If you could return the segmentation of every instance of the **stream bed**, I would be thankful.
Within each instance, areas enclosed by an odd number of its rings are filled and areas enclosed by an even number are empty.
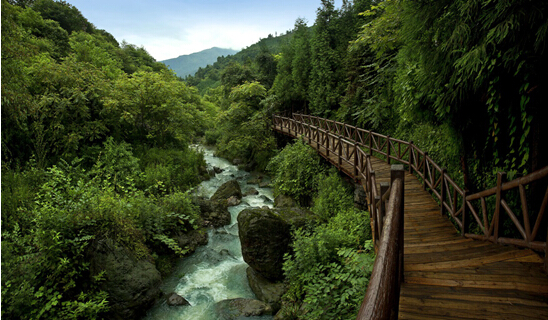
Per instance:
[[[200,147],[203,151],[208,167],[218,167],[224,171],[207,181],[202,182],[198,187],[197,194],[210,198],[223,183],[233,179],[237,179],[244,195],[253,186],[260,194],[244,197],[238,206],[229,207],[231,218],[230,224],[220,228],[208,230],[209,241],[207,245],[199,248],[191,255],[180,260],[177,265],[172,275],[165,279],[161,288],[164,293],[175,292],[186,299],[192,306],[172,307],[168,306],[166,302],[159,303],[147,312],[145,319],[150,320],[191,320],[218,320],[214,305],[221,300],[239,298],[256,298],[249,286],[246,274],[247,265],[243,259],[238,234],[237,216],[244,208],[252,207],[273,206],[273,197],[271,188],[261,188],[257,185],[248,185],[247,181],[253,178],[250,173],[240,170],[225,159],[215,157],[211,149]],[[272,319],[272,315],[260,317],[249,317],[244,319]]]

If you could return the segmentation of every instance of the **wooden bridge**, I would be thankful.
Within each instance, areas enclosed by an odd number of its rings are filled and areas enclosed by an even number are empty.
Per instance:
[[[307,115],[294,114],[289,117],[274,115],[272,127],[275,131],[303,140],[317,150],[320,155],[363,186],[368,196],[373,232],[377,248],[377,256],[368,289],[357,319],[548,319],[548,276],[546,272],[546,238],[538,240],[547,226],[542,221],[548,202],[548,167],[516,180],[504,183],[504,174],[498,174],[496,187],[479,193],[470,195],[457,185],[439,165],[412,143],[396,139],[342,123]],[[532,184],[541,185],[544,196],[538,209],[527,203]],[[520,212],[514,212],[505,199],[512,191],[521,204]],[[515,227],[518,239],[501,234],[503,228]]]

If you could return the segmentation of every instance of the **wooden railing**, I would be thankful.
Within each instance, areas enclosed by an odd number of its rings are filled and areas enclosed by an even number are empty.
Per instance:
[[[359,311],[357,318],[358,320],[375,319],[396,319],[398,314],[400,290],[403,279],[404,233],[404,174],[403,165],[392,165],[391,174],[391,182],[388,192],[388,198],[387,213],[381,235],[380,243],[367,291]]]
[[[401,140],[336,121],[303,114],[295,114],[287,116],[274,115],[272,121],[275,129],[306,140],[311,145],[315,144],[317,149],[324,148],[328,159],[341,170],[362,183],[367,191],[370,204],[370,212],[373,224],[373,232],[375,240],[380,243],[377,260],[381,257],[384,267],[389,258],[380,255],[387,236],[395,231],[386,231],[386,225],[394,226],[393,213],[389,211],[384,219],[386,201],[391,204],[393,188],[385,184],[380,184],[380,191],[377,187],[375,172],[372,167],[370,157],[375,156],[383,158],[389,163],[396,161],[407,166],[409,173],[413,173],[421,179],[424,190],[428,190],[440,205],[440,214],[448,214],[454,222],[463,236],[476,239],[486,240],[502,244],[511,244],[545,252],[545,266],[548,266],[547,241],[539,238],[543,218],[548,204],[547,167],[510,182],[503,183],[504,173],[499,173],[496,187],[471,195],[461,187],[447,174],[447,170],[436,163],[429,157],[428,153],[421,150],[411,142]],[[545,190],[539,209],[532,213],[528,206],[527,185],[541,182],[541,190]],[[519,201],[521,205],[521,214],[516,214],[509,206],[503,195],[513,189],[519,190]],[[521,239],[502,236],[500,229],[504,217],[509,218],[516,230],[515,234],[521,235]],[[469,234],[469,226],[475,222],[481,234]],[[489,197],[495,197],[494,204],[486,205]],[[351,170],[343,168],[343,163],[350,164]],[[373,319],[378,317],[363,317],[359,319]],[[399,284],[390,290],[399,290]],[[383,288],[376,288],[375,292],[379,292]],[[335,155],[335,162],[329,154]],[[468,221],[469,214],[474,220]],[[510,228],[507,221],[505,228]]]
[[[548,166],[542,169],[510,182],[503,183],[504,172],[500,174],[496,187],[471,195],[457,184],[447,173],[446,169],[440,166],[426,153],[410,142],[397,139],[343,123],[313,116],[293,113],[292,117],[274,116],[274,124],[290,129],[297,135],[302,135],[326,148],[331,152],[338,152],[337,148],[344,150],[339,165],[344,161],[350,163],[353,155],[358,154],[353,160],[354,171],[346,173],[352,176],[371,181],[372,168],[364,170],[366,163],[363,158],[367,155],[374,155],[385,158],[387,162],[395,161],[407,165],[409,173],[414,173],[422,180],[424,189],[429,190],[440,205],[440,213],[449,215],[458,227],[463,236],[505,244],[511,244],[546,252],[546,239],[536,239],[545,232],[539,232],[548,202],[548,188],[547,188],[540,206],[533,215],[527,204],[527,186],[548,176]],[[504,198],[504,193],[512,189],[518,189],[521,211],[518,215],[510,208]],[[522,239],[515,239],[501,236],[499,229],[504,214],[511,221],[516,234],[520,234]],[[482,235],[469,233],[470,222],[476,222]],[[496,196],[494,208],[490,212],[486,200],[492,196]],[[375,188],[371,188],[370,199],[375,199],[380,194]],[[535,217],[534,221],[530,220],[531,215]],[[473,220],[468,221],[469,214]]]

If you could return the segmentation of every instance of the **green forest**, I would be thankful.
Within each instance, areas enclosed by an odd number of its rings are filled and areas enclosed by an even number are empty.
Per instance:
[[[97,29],[77,8],[62,0],[2,0],[1,48],[2,178],[1,190],[2,316],[8,319],[88,319],[109,318],[112,300],[102,285],[108,275],[96,271],[88,256],[101,243],[108,242],[124,248],[137,260],[150,261],[161,271],[169,272],[169,255],[181,257],[189,251],[174,240],[178,234],[202,228],[199,210],[190,199],[192,189],[208,176],[203,155],[189,146],[197,142],[215,146],[218,155],[230,160],[241,159],[247,169],[271,174],[275,193],[291,196],[319,218],[293,233],[292,252],[285,257],[284,270],[288,288],[280,314],[285,319],[354,319],[365,292],[373,259],[368,213],[353,208],[351,190],[336,172],[328,169],[310,148],[299,142],[286,146],[270,131],[271,115],[277,112],[302,112],[349,123],[415,144],[448,170],[450,176],[472,193],[496,185],[496,172],[505,171],[510,181],[548,165],[548,151],[543,141],[548,135],[547,85],[548,2],[541,0],[383,0],[345,0],[338,9],[333,0],[319,0],[316,19],[312,22],[296,19],[294,29],[279,37],[269,35],[233,56],[219,58],[217,62],[182,80],[143,48],[116,40],[108,31]]]

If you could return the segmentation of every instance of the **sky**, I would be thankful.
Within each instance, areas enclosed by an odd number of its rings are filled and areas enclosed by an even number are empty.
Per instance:
[[[85,17],[99,29],[104,29],[115,37],[120,43],[124,40],[128,43],[143,47],[158,61],[169,59],[215,47],[228,48],[238,50],[245,48],[272,34],[279,35],[293,29],[296,18],[304,18],[310,26],[315,22],[317,8],[321,7],[321,0],[223,0],[96,0],[66,0],[77,8]],[[334,4],[339,8],[343,0],[337,0]]]

